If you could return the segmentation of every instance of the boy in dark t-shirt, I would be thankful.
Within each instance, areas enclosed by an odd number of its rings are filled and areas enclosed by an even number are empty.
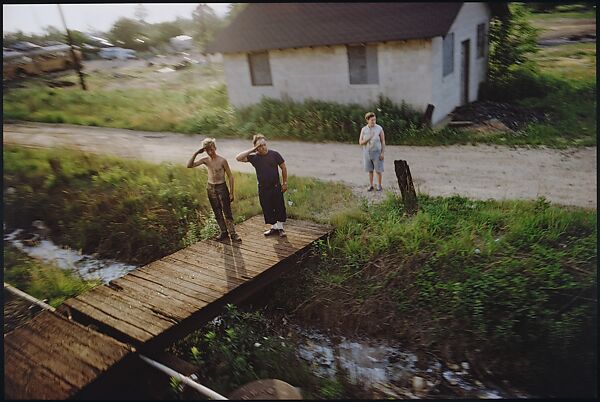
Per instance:
[[[271,228],[263,233],[266,237],[278,233],[280,237],[286,236],[283,225],[287,218],[283,194],[287,191],[287,169],[284,160],[280,154],[276,151],[268,149],[265,136],[258,134],[253,137],[253,143],[254,147],[237,155],[236,159],[241,162],[249,162],[254,166],[257,175],[259,199],[266,224],[271,224]],[[280,183],[278,167],[281,169],[283,183]]]

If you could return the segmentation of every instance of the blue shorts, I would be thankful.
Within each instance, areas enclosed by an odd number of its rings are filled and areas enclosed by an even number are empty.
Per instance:
[[[384,161],[380,160],[381,150],[377,149],[372,151],[364,150],[363,153],[364,168],[366,172],[373,172],[374,169],[377,172],[384,172]]]

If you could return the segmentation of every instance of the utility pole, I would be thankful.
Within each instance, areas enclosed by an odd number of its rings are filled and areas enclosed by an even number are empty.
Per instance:
[[[62,21],[67,34],[67,38],[69,43],[71,55],[74,62],[75,68],[80,80],[80,83],[82,90],[87,90],[84,80],[83,74],[81,71],[81,67],[78,56],[76,56],[70,31],[67,27],[63,13],[60,4],[57,4]]]

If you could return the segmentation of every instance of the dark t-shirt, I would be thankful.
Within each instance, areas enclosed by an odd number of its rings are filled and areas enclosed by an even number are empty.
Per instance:
[[[278,152],[273,150],[268,150],[266,155],[260,155],[255,153],[248,155],[247,160],[255,167],[258,183],[260,187],[271,187],[279,184],[279,173],[278,166],[285,161]]]

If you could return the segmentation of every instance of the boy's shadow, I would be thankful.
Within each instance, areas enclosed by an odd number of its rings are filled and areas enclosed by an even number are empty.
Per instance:
[[[240,243],[229,240],[221,242],[223,245],[223,259],[226,275],[228,291],[229,290],[239,285],[238,284],[239,279],[247,280],[248,276],[246,265],[243,256],[240,250]]]

